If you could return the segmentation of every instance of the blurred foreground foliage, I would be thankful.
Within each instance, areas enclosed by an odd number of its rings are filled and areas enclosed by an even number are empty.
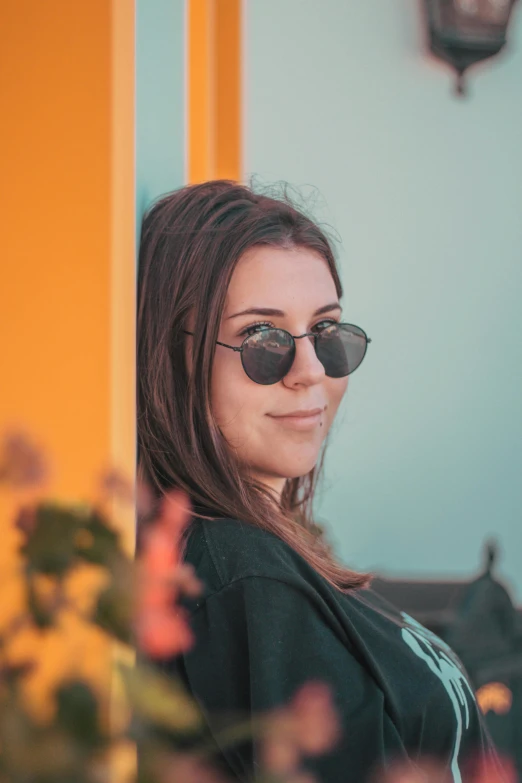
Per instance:
[[[314,777],[299,768],[301,754],[317,755],[329,749],[339,739],[339,725],[326,684],[307,682],[288,706],[239,723],[224,722],[220,735],[211,737],[199,706],[180,681],[163,673],[154,661],[182,654],[194,645],[189,619],[177,599],[182,595],[198,595],[204,587],[189,565],[178,561],[178,540],[191,515],[188,498],[179,492],[169,493],[155,509],[148,488],[129,482],[114,470],[101,477],[97,502],[63,503],[46,499],[20,505],[12,521],[18,532],[24,594],[24,609],[0,629],[0,783],[107,783],[113,779],[110,754],[138,742],[141,762],[125,780],[141,783],[225,783],[228,779],[215,762],[216,742],[222,747],[256,737],[262,761],[255,783],[313,783]],[[64,613],[73,613],[83,622],[104,633],[114,646],[127,652],[115,662],[113,675],[122,686],[110,696],[121,700],[125,719],[119,727],[113,727],[93,686],[84,679],[65,675],[53,688],[50,715],[37,717],[29,705],[23,683],[39,671],[38,643],[25,660],[13,653],[18,635],[30,628],[42,639],[59,626]],[[44,487],[48,474],[45,456],[22,432],[7,433],[0,450],[0,490],[7,492]],[[128,504],[146,522],[137,560],[124,550],[121,535],[105,507],[114,500]],[[72,596],[68,587],[71,576],[81,568],[91,569],[101,575],[88,595]]]

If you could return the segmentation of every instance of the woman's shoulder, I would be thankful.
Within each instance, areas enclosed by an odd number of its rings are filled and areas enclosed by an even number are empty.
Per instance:
[[[211,520],[193,518],[190,524],[184,560],[193,566],[197,576],[205,583],[205,597],[218,591],[236,581],[247,578],[265,578],[277,579],[297,586],[306,584],[309,566],[304,559],[276,534],[238,519],[228,518],[218,518]]]

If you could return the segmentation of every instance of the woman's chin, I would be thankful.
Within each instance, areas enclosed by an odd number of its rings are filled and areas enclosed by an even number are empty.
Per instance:
[[[287,463],[278,465],[275,471],[277,475],[283,476],[287,479],[292,479],[304,476],[310,472],[315,466],[317,462],[317,456],[314,457],[316,458],[307,460],[288,461]]]
[[[257,459],[250,458],[248,463],[254,475],[269,477],[277,483],[282,480],[296,479],[307,475],[317,464],[320,452],[320,448],[310,446],[307,448],[303,443],[299,448],[287,449],[278,447],[274,444],[271,454],[264,459],[259,454]]]

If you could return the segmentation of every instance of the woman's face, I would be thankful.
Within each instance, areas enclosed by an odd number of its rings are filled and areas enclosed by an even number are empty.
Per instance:
[[[243,370],[240,354],[217,344],[212,374],[211,403],[216,421],[229,446],[254,477],[273,489],[279,498],[286,479],[306,475],[317,462],[321,446],[329,430],[348,384],[348,378],[328,378],[309,338],[296,340],[295,360],[288,374],[280,381],[272,385],[260,385],[251,380]],[[218,339],[226,344],[239,347],[246,336],[245,329],[258,322],[266,323],[286,330],[295,336],[312,331],[325,320],[342,320],[334,282],[326,261],[314,252],[304,248],[285,249],[267,246],[258,246],[247,250],[236,266],[229,287]],[[323,412],[303,424],[291,419],[277,418],[298,410],[309,410],[319,408]],[[279,310],[281,314],[239,314],[246,310],[255,310],[260,308]],[[316,316],[316,311],[327,306],[328,310]]]

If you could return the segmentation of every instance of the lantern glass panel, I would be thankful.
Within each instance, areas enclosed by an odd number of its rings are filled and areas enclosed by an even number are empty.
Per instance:
[[[474,21],[480,23],[488,23],[492,24],[505,25],[509,18],[512,2],[512,0],[453,0],[456,13],[461,17],[463,21]]]

